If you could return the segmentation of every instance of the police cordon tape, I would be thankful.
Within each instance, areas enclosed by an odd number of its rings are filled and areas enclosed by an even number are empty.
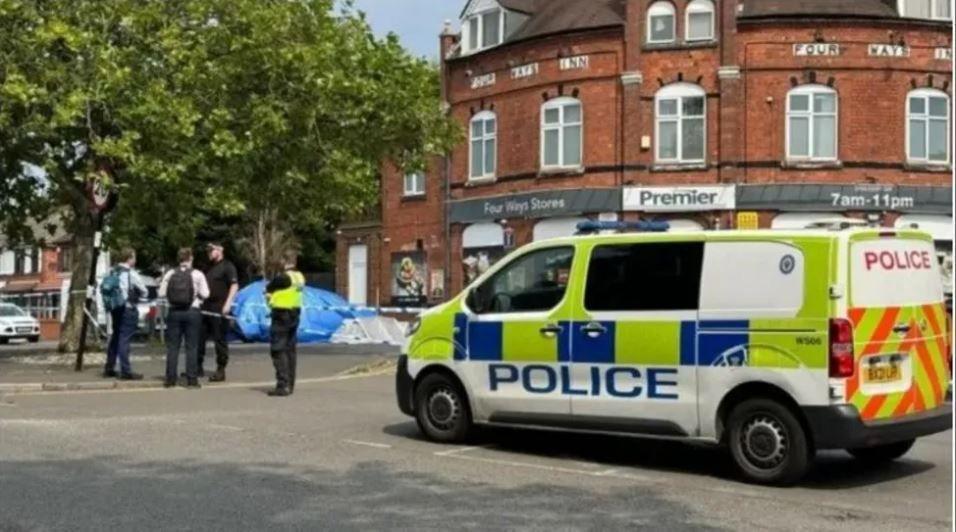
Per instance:
[[[429,309],[425,307],[405,307],[401,306],[383,307],[378,307],[351,305],[343,306],[306,306],[302,307],[302,311],[314,311],[312,310],[351,313],[400,314],[410,314],[417,315]],[[223,317],[229,319],[236,319],[235,315],[227,315],[206,311],[200,311],[204,315],[218,317]],[[167,307],[164,299],[155,299],[146,303],[154,303],[158,306]],[[87,295],[87,291],[84,290],[70,291],[71,294]],[[265,305],[250,305],[254,306],[268,307]]]

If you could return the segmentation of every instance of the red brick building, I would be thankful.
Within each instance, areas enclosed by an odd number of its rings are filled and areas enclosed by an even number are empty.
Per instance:
[[[337,288],[354,302],[375,305],[437,303],[456,292],[509,249],[541,238],[572,233],[577,222],[586,219],[666,219],[674,229],[789,228],[829,218],[861,218],[876,226],[919,225],[935,235],[941,253],[952,254],[952,12],[945,0],[473,0],[464,3],[458,34],[448,26],[440,37],[443,95],[449,113],[466,131],[466,142],[421,172],[383,164],[381,219],[341,228],[338,243]]]

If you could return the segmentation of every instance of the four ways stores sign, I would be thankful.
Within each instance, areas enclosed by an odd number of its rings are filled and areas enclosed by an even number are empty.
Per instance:
[[[602,212],[614,212],[620,209],[621,201],[621,190],[617,188],[554,190],[454,201],[450,202],[450,223],[465,223],[513,218],[540,218]]]

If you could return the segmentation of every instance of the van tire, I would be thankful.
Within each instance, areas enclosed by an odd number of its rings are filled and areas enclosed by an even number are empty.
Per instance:
[[[31,343],[38,343],[40,339],[40,337],[38,336],[32,336],[28,338],[28,342]]]
[[[869,463],[879,463],[892,461],[901,457],[909,451],[915,443],[915,439],[909,439],[903,441],[869,447],[847,449],[847,452],[857,459]]]
[[[744,400],[732,409],[728,417],[728,444],[736,466],[746,480],[760,484],[785,486],[794,484],[802,478],[808,469],[813,453],[802,425],[790,409],[777,401],[762,398]]]
[[[416,420],[420,429],[428,438],[441,443],[459,443],[466,440],[471,430],[472,422],[467,396],[459,384],[451,378],[441,373],[431,373],[423,378],[415,390],[415,408]]]

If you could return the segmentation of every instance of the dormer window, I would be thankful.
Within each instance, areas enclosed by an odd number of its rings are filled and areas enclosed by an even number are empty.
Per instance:
[[[951,0],[899,0],[899,12],[902,17],[911,18],[945,20],[952,20],[952,12],[950,4]]]
[[[463,40],[467,45],[466,53],[471,53],[486,49],[501,44],[504,33],[504,12],[500,7],[469,15],[464,21],[463,30],[467,35]]]

